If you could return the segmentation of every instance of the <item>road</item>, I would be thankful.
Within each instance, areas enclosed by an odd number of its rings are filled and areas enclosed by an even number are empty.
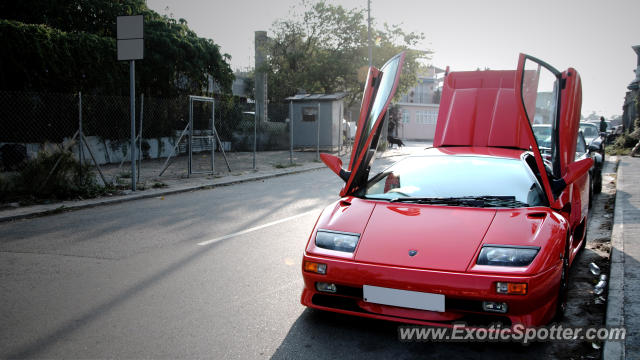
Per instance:
[[[298,303],[302,284],[300,272],[302,250],[320,210],[336,198],[342,181],[328,170],[324,169],[260,181],[94,208],[44,217],[0,224],[0,358],[303,358],[412,358],[426,356],[446,358],[522,358],[537,355],[547,345],[483,344],[400,343],[397,339],[397,324],[308,310]],[[390,163],[390,158],[377,163],[378,169]]]

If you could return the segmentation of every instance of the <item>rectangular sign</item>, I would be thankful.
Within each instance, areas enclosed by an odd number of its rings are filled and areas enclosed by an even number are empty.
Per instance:
[[[372,303],[415,309],[443,312],[445,311],[445,296],[441,294],[437,294],[404,290],[364,285],[363,290],[364,301]]]
[[[143,15],[137,15],[135,16],[117,16],[117,39],[143,39]]]
[[[122,40],[118,39],[117,42],[117,60],[138,60],[143,59],[144,52],[143,39],[130,39]]]

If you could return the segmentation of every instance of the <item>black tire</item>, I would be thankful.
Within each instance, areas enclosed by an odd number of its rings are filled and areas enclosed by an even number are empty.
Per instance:
[[[593,201],[594,185],[594,180],[590,175],[589,180],[589,193],[588,202],[589,200],[588,208],[591,209],[593,205]]]
[[[556,308],[556,312],[554,318],[554,322],[558,322],[563,321],[567,306],[568,294],[568,289],[569,263],[568,258],[563,258],[563,263],[561,276],[559,289],[557,297]]]
[[[601,193],[602,189],[602,169],[600,169],[597,173],[595,177],[595,180],[593,188],[593,192],[596,194],[597,194]]]
[[[570,247],[571,237],[569,233],[565,242],[565,248],[564,255],[562,259],[562,269],[559,288],[556,303],[556,312],[554,318],[554,322],[559,322],[563,320],[566,310],[567,306],[569,283],[569,265]]]

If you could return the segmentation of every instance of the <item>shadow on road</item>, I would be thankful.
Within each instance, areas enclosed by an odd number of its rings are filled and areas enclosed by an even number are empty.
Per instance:
[[[534,344],[523,346],[517,343],[446,343],[424,342],[399,342],[398,337],[398,326],[403,324],[385,321],[356,317],[311,309],[306,309],[291,327],[286,337],[273,355],[272,359],[310,358],[319,359],[395,359],[415,358],[458,359],[476,359],[481,358],[504,359],[522,358],[524,351],[535,355],[544,344]]]

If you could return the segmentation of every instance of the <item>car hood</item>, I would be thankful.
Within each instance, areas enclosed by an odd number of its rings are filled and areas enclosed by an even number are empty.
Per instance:
[[[396,266],[451,271],[465,271],[473,258],[496,214],[496,209],[418,205],[412,204],[385,204],[377,203],[372,212],[354,255],[354,260],[364,262]],[[414,256],[409,255],[415,251]]]
[[[361,234],[355,254],[326,250],[316,247],[312,237],[307,246],[307,254],[344,258],[361,262],[411,268],[463,272],[469,271],[478,272],[537,273],[555,265],[559,261],[556,255],[562,253],[568,224],[564,218],[547,208],[539,207],[510,209],[457,207],[380,202],[347,197],[328,206],[322,213],[316,225],[316,230],[321,229]],[[541,251],[529,268],[504,268],[475,265],[474,260],[482,244],[528,246],[540,247]],[[417,252],[412,256],[408,253],[412,250]]]

